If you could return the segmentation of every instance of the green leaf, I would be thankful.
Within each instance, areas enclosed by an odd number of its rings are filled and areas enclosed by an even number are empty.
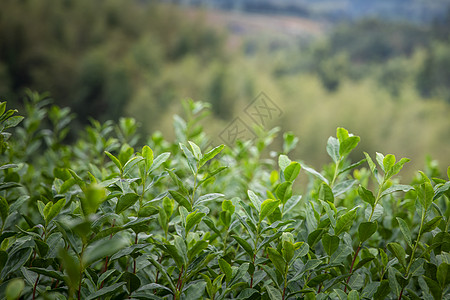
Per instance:
[[[120,282],[124,282],[126,283],[126,287],[128,291],[130,294],[137,290],[140,287],[141,283],[141,282],[138,276],[132,273],[128,272],[123,272],[118,281]]]
[[[329,182],[323,175],[312,168],[309,167],[303,164],[302,167],[305,171],[315,176],[326,183],[329,184]]]
[[[434,190],[430,182],[426,182],[424,183],[419,185],[415,187],[420,204],[424,207],[425,211],[429,208],[433,200],[434,194]]]
[[[353,185],[357,183],[359,181],[350,179],[351,180],[347,180],[340,182],[334,186],[333,185],[332,191],[334,195],[334,197],[337,197],[352,189]]]
[[[396,217],[397,220],[399,224],[400,229],[408,244],[412,249],[412,235],[408,225],[407,224],[402,218],[398,217]]]
[[[270,247],[266,249],[268,250],[267,251],[269,258],[272,262],[278,271],[283,275],[285,274],[287,264],[283,257],[280,255],[276,249]]]
[[[149,171],[149,173],[153,172],[153,171],[165,162],[166,162],[169,157],[170,157],[171,153],[169,152],[164,152],[155,158],[151,167]]]
[[[200,196],[195,202],[195,204],[198,205],[198,204],[214,200],[218,198],[224,197],[224,194],[218,193],[211,193]]]
[[[180,143],[179,145],[182,151],[186,157],[187,159],[188,165],[191,170],[192,174],[196,174],[198,170],[197,167],[197,161],[194,155],[184,144]]]
[[[225,275],[226,282],[227,284],[231,281],[232,277],[232,269],[229,263],[223,259],[221,257],[218,262],[221,270]]]
[[[430,278],[425,276],[423,276],[423,278],[425,281],[432,295],[435,300],[441,300],[442,298],[442,290],[437,282]]]
[[[321,200],[325,201],[329,203],[334,203],[334,197],[332,189],[329,186],[329,185],[324,182],[322,182],[319,189],[319,200]]]
[[[143,158],[144,158],[145,166],[146,170],[149,170],[153,163],[154,157],[152,149],[149,146],[145,145],[142,149],[141,153]]]
[[[384,161],[384,155],[382,153],[376,152],[376,159],[379,165],[384,172],[385,172],[383,161]]]
[[[340,142],[339,153],[341,157],[343,157],[349,154],[358,144],[360,140],[360,137],[356,136],[351,136],[344,140],[345,141]]]
[[[266,199],[261,205],[261,210],[259,216],[259,220],[260,222],[272,214],[279,205],[280,203],[281,202],[273,199]]]
[[[129,242],[125,239],[117,235],[116,235],[111,238],[106,238],[95,242],[89,245],[84,252],[82,259],[82,263],[85,268],[94,262],[107,256],[111,256],[123,248],[129,245]]]
[[[108,286],[107,286],[89,295],[86,299],[86,300],[99,299],[103,297],[106,297],[111,295],[116,294],[117,291],[122,288],[122,286],[126,284],[126,282],[119,282]]]
[[[362,267],[366,264],[370,262],[376,258],[374,257],[366,257],[364,258],[358,262],[358,264],[354,267],[353,271],[355,271]]]
[[[406,193],[407,192],[414,189],[412,186],[408,185],[392,185],[392,186],[388,188],[381,193],[380,198],[384,197],[385,196],[394,192],[402,191]]]
[[[97,184],[91,184],[85,188],[85,197],[80,197],[80,201],[82,210],[84,215],[87,216],[96,212],[99,206],[106,198],[106,189]]]
[[[278,300],[282,299],[282,296],[280,291],[274,287],[270,285],[268,285],[266,286],[267,294],[268,294],[270,299],[273,300]]]
[[[344,216],[339,217],[336,223],[335,231],[335,235],[338,236],[342,233],[345,232],[349,231],[349,230],[353,224],[357,212],[357,208],[355,208],[342,215]]]
[[[253,250],[249,243],[245,240],[236,235],[232,235],[232,239],[233,237],[238,243],[246,252],[252,259],[254,254],[253,251]]]
[[[175,201],[180,205],[184,207],[189,211],[192,211],[192,207],[189,200],[177,191],[169,191],[170,194]]]
[[[23,290],[25,286],[25,282],[20,278],[16,278],[9,281],[5,291],[6,300],[15,300],[19,299]]]
[[[116,214],[120,214],[121,213],[136,203],[140,196],[135,193],[128,193],[123,195],[122,195],[117,202],[115,210]]]
[[[11,117],[4,122],[4,127],[5,129],[15,127],[25,118],[22,116],[14,116],[12,117]]]
[[[369,167],[373,174],[374,172],[374,175],[376,170],[376,166],[375,164],[371,158],[368,153],[364,152],[364,154],[368,163]]]
[[[5,279],[7,275],[14,272],[24,265],[28,260],[31,255],[32,251],[32,247],[25,247],[27,248],[22,248],[17,250],[12,253],[10,253],[4,266],[0,274],[0,278],[1,280]]]
[[[247,193],[250,200],[253,205],[258,212],[260,212],[261,208],[262,201],[261,200],[253,191],[249,190],[248,189]]]
[[[383,163],[384,171],[387,173],[389,173],[391,169],[394,165],[396,161],[395,155],[389,154],[383,158]]]
[[[201,221],[206,214],[202,212],[193,211],[195,212],[191,212],[186,218],[186,224],[185,229],[187,234],[195,225],[196,225],[201,222]]]
[[[283,171],[287,168],[286,167],[290,165],[291,161],[286,155],[282,154],[281,154],[278,159],[278,164],[281,170],[281,171],[285,172]]]
[[[292,182],[288,181],[287,181],[278,185],[276,192],[277,197],[281,202],[281,203],[285,204],[290,197],[291,199],[292,193]]]
[[[222,151],[225,146],[223,144],[214,148],[208,152],[200,159],[199,163],[199,167],[201,167],[207,162],[212,159]]]
[[[365,162],[367,161],[367,159],[363,159],[346,167],[338,172],[338,176],[339,175],[348,171],[357,167],[361,165]]]
[[[374,299],[381,300],[385,299],[388,296],[390,292],[389,280],[382,280],[380,283],[379,287],[378,287],[376,292],[374,295]]]
[[[301,165],[297,162],[291,162],[285,169],[283,173],[284,173],[284,177],[286,181],[288,181],[293,182],[297,177],[298,176],[301,169]]]
[[[336,164],[339,160],[339,140],[336,138],[330,136],[327,142],[326,150],[329,155],[333,160]]]
[[[119,160],[119,159],[109,152],[108,151],[104,151],[105,153],[113,162],[119,169],[121,172],[122,170],[122,165]]]
[[[338,127],[336,131],[336,135],[337,137],[339,142],[341,143],[346,139],[349,137],[349,132],[345,128],[339,127]]]
[[[373,207],[375,203],[375,198],[370,190],[367,189],[361,185],[360,185],[358,189],[358,193],[362,200],[369,204],[372,208]]]
[[[320,241],[322,236],[325,232],[325,229],[319,229],[312,231],[308,236],[308,237],[307,241],[311,249],[312,248],[316,245],[316,243]]]
[[[448,263],[444,262],[442,262],[438,267],[436,276],[438,281],[439,282],[442,289],[443,291],[450,282],[450,266]]]
[[[358,233],[360,242],[362,243],[369,239],[377,230],[377,222],[364,222],[360,224],[358,228]]]
[[[431,220],[424,224],[422,228],[422,234],[428,232],[432,231],[433,230],[437,227],[438,227],[442,219],[442,216],[436,216]]]
[[[387,246],[388,250],[396,257],[402,266],[406,268],[406,254],[404,249],[400,244],[396,243],[389,243]]]
[[[4,197],[0,196],[0,215],[2,222],[2,227],[3,229],[7,216],[8,218],[9,206],[9,205],[7,201]]]
[[[396,163],[388,173],[387,176],[389,178],[399,173],[401,169],[402,169],[404,164],[410,161],[410,159],[406,158],[402,158],[401,160]]]
[[[45,219],[47,224],[60,213],[61,209],[65,206],[66,202],[66,198],[62,198],[54,204],[52,206]]]
[[[282,246],[283,244],[283,247],[281,251],[284,259],[288,264],[294,256],[295,252],[295,247],[293,243],[289,241],[283,241]]]
[[[27,269],[36,273],[44,275],[62,281],[64,280],[63,273],[59,272],[60,271],[55,271],[43,268],[33,267]]]
[[[190,144],[192,151],[192,152],[197,161],[199,161],[202,157],[203,156],[201,152],[201,150],[194,142],[190,141],[187,142]]]
[[[340,241],[339,237],[334,235],[333,236],[328,234],[329,233],[325,233],[322,237],[322,244],[326,253],[330,256],[336,251],[339,245]]]
[[[157,207],[152,204],[149,204],[144,206],[139,210],[138,215],[138,217],[148,217],[153,215],[158,214],[159,210]]]
[[[359,294],[357,290],[354,290],[350,291],[347,297],[347,300],[358,300],[360,299]]]

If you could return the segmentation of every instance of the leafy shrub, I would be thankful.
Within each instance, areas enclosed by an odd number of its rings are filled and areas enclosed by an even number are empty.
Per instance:
[[[450,233],[450,181],[429,177],[421,171],[412,184],[401,184],[396,176],[409,159],[376,153],[375,160],[367,152],[363,160],[351,164],[348,158],[361,139],[342,128],[337,129],[336,137],[329,137],[326,149],[332,161],[332,167],[319,172],[302,163],[290,159],[286,154],[295,147],[295,137],[286,133],[283,152],[278,154],[276,159],[264,157],[262,153],[273,140],[273,132],[253,142],[239,142],[232,148],[221,146],[205,148],[206,138],[197,122],[206,107],[203,103],[185,102],[189,119],[175,118],[176,142],[168,142],[159,134],[151,135],[142,148],[136,135],[136,121],[122,118],[118,125],[93,121],[72,145],[63,143],[72,117],[68,110],[49,105],[45,96],[29,93],[26,105],[28,118],[17,117],[14,110],[6,110],[6,102],[0,104],[1,139],[0,214],[1,219],[0,248],[0,294],[5,299],[125,299],[440,299],[449,295]],[[309,175],[308,188],[299,195],[295,183],[302,169]]]

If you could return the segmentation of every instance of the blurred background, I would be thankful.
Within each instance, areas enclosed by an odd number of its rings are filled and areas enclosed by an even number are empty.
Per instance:
[[[429,166],[437,159],[442,173],[450,163],[450,0],[389,0],[377,1],[355,0],[211,0],[207,1],[91,0],[0,0],[0,99],[8,101],[8,107],[21,108],[25,89],[50,93],[56,104],[70,107],[77,116],[73,131],[83,128],[91,117],[101,120],[118,120],[122,115],[137,118],[144,137],[159,129],[169,140],[173,139],[172,114],[181,112],[181,100],[187,98],[211,103],[212,112],[207,122],[207,131],[214,137],[235,118],[242,116],[244,110],[260,92],[264,92],[283,112],[266,129],[279,125],[282,131],[292,131],[299,139],[298,147],[289,155],[294,159],[301,159],[318,168],[330,161],[325,150],[327,138],[340,126],[360,136],[361,142],[354,160],[363,158],[362,149],[374,157],[375,151],[411,158],[412,162],[404,169],[411,170],[424,169],[426,158]]]

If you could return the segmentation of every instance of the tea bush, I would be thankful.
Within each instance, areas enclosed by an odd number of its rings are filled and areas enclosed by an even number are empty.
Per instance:
[[[332,299],[450,299],[450,233],[450,181],[420,172],[411,184],[402,183],[397,175],[409,160],[389,154],[366,154],[363,160],[351,163],[348,157],[361,139],[342,128],[337,129],[336,136],[328,139],[326,150],[333,165],[318,171],[288,157],[287,153],[296,146],[296,138],[286,133],[283,151],[268,158],[265,151],[274,138],[274,130],[252,142],[240,141],[232,148],[221,145],[210,147],[198,121],[209,108],[203,103],[186,101],[187,119],[175,116],[176,143],[169,142],[156,132],[141,147],[135,120],[123,118],[118,124],[93,121],[74,142],[66,143],[70,122],[73,117],[69,110],[51,105],[46,96],[29,92],[26,104],[26,118],[17,115],[15,110],[6,110],[6,102],[0,103],[0,149],[1,153],[0,198],[1,233],[0,238],[0,294],[7,299]],[[302,170],[308,174],[309,181],[301,196],[295,183]]]

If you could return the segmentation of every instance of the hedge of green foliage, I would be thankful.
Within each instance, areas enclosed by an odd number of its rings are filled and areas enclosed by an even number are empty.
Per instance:
[[[240,142],[231,147],[220,145],[211,147],[197,122],[208,108],[202,103],[187,101],[188,119],[175,118],[176,143],[168,142],[159,134],[154,134],[141,146],[134,119],[121,119],[118,124],[93,122],[73,142],[65,143],[72,116],[69,110],[50,105],[45,97],[30,92],[26,106],[26,118],[18,116],[14,110],[6,110],[6,102],[0,104],[0,148],[1,152],[0,197],[1,232],[0,237],[0,297],[8,299],[419,299],[449,299],[450,233],[450,180],[431,178],[421,171],[411,184],[402,183],[397,175],[409,158],[396,159],[392,154],[366,154],[364,159],[354,164],[347,158],[361,139],[341,127],[328,141],[326,149],[334,167],[318,171],[288,157],[288,151],[296,147],[294,138],[286,133],[282,152],[271,155],[264,154],[273,139],[273,131],[252,142]],[[307,172],[309,180],[301,196],[296,180],[301,172]]]

